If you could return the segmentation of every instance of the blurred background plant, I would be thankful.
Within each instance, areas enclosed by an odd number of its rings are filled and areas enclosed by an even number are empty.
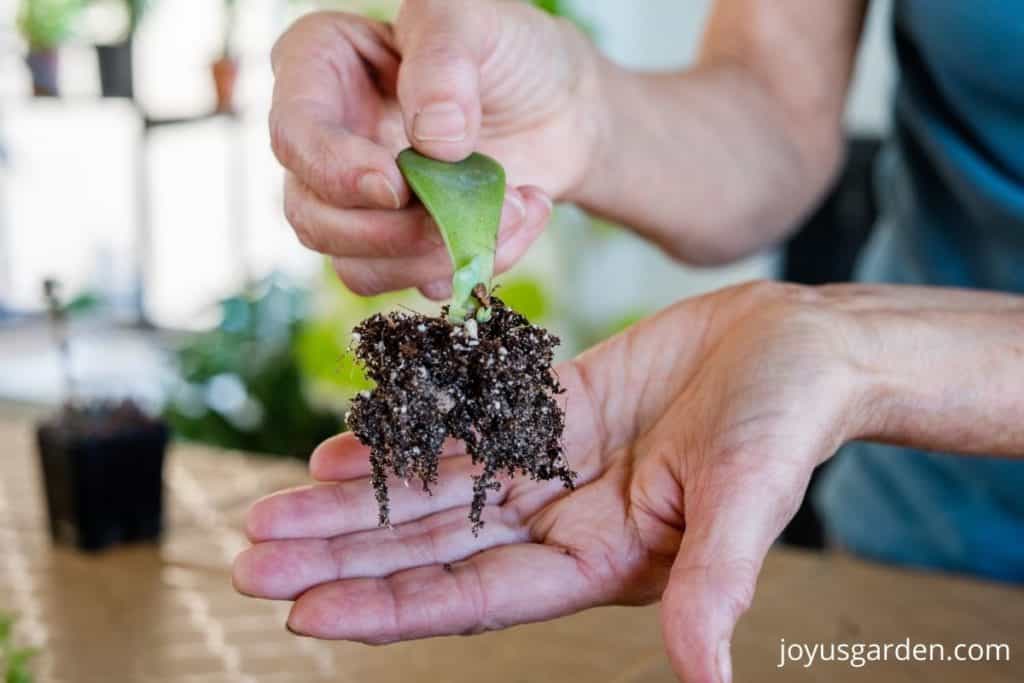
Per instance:
[[[221,322],[215,329],[186,338],[175,352],[179,377],[171,388],[165,416],[178,436],[227,448],[302,457],[308,456],[317,443],[340,430],[339,412],[314,403],[311,392],[314,377],[307,375],[299,357],[309,355],[310,293],[276,274],[221,302]],[[331,339],[322,338],[323,348],[316,348],[316,353],[334,355],[336,370],[344,350]]]
[[[57,96],[58,88],[58,72],[59,64],[57,48],[70,34],[75,20],[82,7],[82,0],[21,0],[17,18],[17,22],[20,33],[29,46],[25,59],[31,75],[34,96]]]
[[[32,50],[42,50],[55,48],[69,36],[75,20],[83,5],[82,0],[21,0],[18,16],[18,28]]]
[[[33,649],[18,647],[14,640],[14,628],[16,620],[13,615],[0,613],[0,673],[4,675],[3,683],[33,683],[34,679],[30,667],[31,660],[35,657],[36,653]]]
[[[437,309],[411,291],[366,298],[349,293],[327,264],[312,289],[295,284],[282,275],[274,275],[219,303],[220,322],[215,329],[184,337],[175,353],[178,378],[173,381],[164,414],[179,437],[237,450],[306,457],[319,442],[341,430],[348,402],[356,393],[371,386],[348,350],[353,327],[374,313],[399,308],[428,311]],[[548,295],[541,280],[522,275],[500,279],[499,295],[532,320],[545,321],[551,312]]]

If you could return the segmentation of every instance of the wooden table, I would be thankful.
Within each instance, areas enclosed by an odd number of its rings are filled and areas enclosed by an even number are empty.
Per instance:
[[[246,544],[239,530],[246,507],[256,496],[305,481],[304,469],[297,464],[185,446],[175,448],[168,464],[169,532],[161,548],[131,548],[91,557],[51,547],[45,532],[41,490],[29,424],[26,420],[0,421],[0,608],[19,613],[19,639],[42,649],[36,668],[40,682],[107,683],[170,681],[185,683],[401,683],[443,680],[454,683],[552,681],[635,683],[674,680],[662,650],[656,606],[639,609],[597,609],[558,621],[470,638],[448,638],[377,648],[296,638],[283,629],[288,604],[262,602],[236,596],[229,581],[229,561]],[[882,568],[839,557],[820,557],[778,550],[767,561],[755,605],[738,629],[734,646],[736,681],[846,681],[1024,682],[1024,591],[1009,587]],[[1010,663],[872,663],[861,669],[838,663],[778,668],[781,638],[788,643],[876,642],[967,643],[1008,643]]]

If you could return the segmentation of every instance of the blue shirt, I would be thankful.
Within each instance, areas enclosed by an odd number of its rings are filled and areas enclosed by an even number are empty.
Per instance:
[[[1024,0],[895,0],[894,34],[900,77],[894,105],[894,130],[880,161],[877,175],[882,218],[860,267],[861,280],[992,289],[1024,293]],[[890,562],[964,572],[1013,581],[1024,581],[1024,460],[992,459],[923,452],[883,445],[855,443],[845,448],[826,475],[816,499],[829,535],[837,543],[857,553]]]

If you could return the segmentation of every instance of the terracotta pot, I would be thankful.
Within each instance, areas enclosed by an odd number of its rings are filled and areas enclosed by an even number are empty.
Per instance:
[[[58,95],[58,81],[59,59],[57,48],[32,48],[26,57],[26,63],[31,73],[33,88],[33,94],[38,97],[53,97]]]
[[[217,95],[217,113],[232,113],[234,109],[234,100],[235,86],[238,78],[239,66],[236,59],[229,57],[223,57],[212,64],[211,68]]]

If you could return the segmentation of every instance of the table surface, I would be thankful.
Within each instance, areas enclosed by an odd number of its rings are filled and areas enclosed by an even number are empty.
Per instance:
[[[36,666],[39,681],[72,683],[154,681],[193,683],[313,683],[442,681],[465,682],[603,681],[633,683],[674,680],[662,650],[657,608],[603,608],[560,620],[468,638],[447,638],[375,648],[348,643],[326,643],[292,636],[283,629],[288,604],[257,601],[235,595],[228,576],[231,559],[245,544],[240,525],[249,503],[259,495],[307,481],[303,467],[296,463],[182,445],[173,449],[166,472],[169,531],[160,547],[135,547],[90,557],[51,547],[47,535],[39,474],[29,421],[0,419],[0,609],[18,613],[18,638],[42,650]],[[838,556],[818,556],[777,549],[767,560],[754,606],[738,627],[734,647],[736,681],[901,681],[958,682],[967,679],[994,683],[1024,681],[1024,591],[1017,588],[879,567]],[[806,669],[794,664],[778,669],[781,638],[788,643],[943,643],[950,651],[956,643],[1008,643],[1012,661],[971,663],[890,661],[853,669],[848,663],[822,663]]]

